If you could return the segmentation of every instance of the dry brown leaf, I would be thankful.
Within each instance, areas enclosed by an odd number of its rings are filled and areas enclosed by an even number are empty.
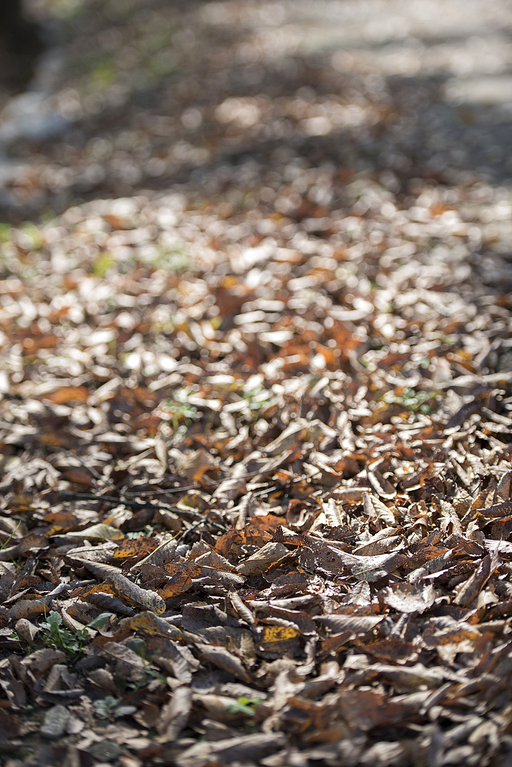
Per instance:
[[[257,552],[247,559],[241,562],[237,567],[237,572],[246,575],[258,575],[265,571],[269,565],[277,561],[288,554],[288,550],[283,544],[276,542],[268,542]]]
[[[392,585],[381,591],[382,598],[386,604],[398,611],[404,613],[423,613],[433,605],[436,597],[435,589],[431,584],[425,583],[421,583],[412,584],[406,581],[392,583]]]
[[[120,540],[124,538],[124,534],[118,529],[109,525],[101,523],[102,524],[97,524],[80,531],[69,532],[67,536],[78,537],[89,539],[110,540]]]
[[[152,612],[161,613],[165,611],[165,603],[162,597],[154,591],[143,589],[131,581],[116,568],[96,562],[92,562],[87,560],[82,560],[85,567],[95,575],[102,578],[112,585],[119,596],[125,599],[129,602]]]

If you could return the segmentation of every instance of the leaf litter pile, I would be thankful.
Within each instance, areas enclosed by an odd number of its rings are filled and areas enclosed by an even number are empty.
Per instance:
[[[182,156],[203,152],[201,173],[165,192],[150,191],[75,205],[43,224],[26,223],[2,229],[0,420],[1,463],[0,566],[0,759],[4,765],[178,765],[334,766],[383,765],[507,764],[512,743],[512,678],[510,624],[512,613],[512,416],[511,269],[506,259],[510,204],[506,191],[466,176],[463,184],[410,178],[407,195],[390,183],[390,176],[370,169],[350,130],[350,108],[370,136],[388,130],[380,103],[387,93],[351,95],[338,71],[337,98],[306,92],[243,101],[236,78],[223,78],[235,95],[208,91],[210,113],[197,151],[182,138]],[[252,158],[224,159],[276,123],[291,134],[285,149],[272,141]],[[345,142],[356,154],[351,159],[336,157],[319,120],[347,121]],[[220,53],[215,35],[195,63],[199,69]],[[168,87],[169,102],[190,97],[180,77]],[[203,121],[187,106],[180,130],[193,132]],[[24,155],[41,164],[41,147],[27,143]],[[308,64],[295,59],[292,77],[304,80]],[[335,88],[327,61],[319,74]],[[268,78],[276,72],[259,51]],[[125,107],[127,122],[141,116]],[[227,3],[243,15],[244,3]]]

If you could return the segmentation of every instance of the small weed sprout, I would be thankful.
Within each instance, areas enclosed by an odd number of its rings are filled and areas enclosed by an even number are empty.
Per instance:
[[[227,706],[227,712],[234,714],[244,714],[249,716],[253,716],[256,708],[263,702],[261,698],[252,699],[242,696],[237,699],[236,703],[231,704]]]
[[[185,387],[174,392],[172,399],[167,399],[162,402],[162,406],[166,412],[170,415],[171,424],[175,437],[179,438],[183,438],[186,434],[191,424],[197,415],[197,408],[187,401],[192,392]]]
[[[255,419],[259,416],[260,412],[269,408],[276,404],[277,400],[276,396],[262,385],[256,383],[248,382],[243,390],[243,398],[246,402],[249,409],[252,412]]]
[[[118,705],[120,703],[120,699],[112,696],[106,696],[105,698],[93,701],[93,705],[96,714],[99,718],[108,719],[112,717],[114,713],[114,710]]]
[[[420,391],[416,391],[407,387],[398,395],[393,392],[387,392],[382,399],[388,404],[397,404],[410,411],[430,415],[433,411],[437,400],[437,396],[434,392]]]
[[[51,610],[45,621],[40,624],[41,638],[46,646],[64,651],[72,660],[77,660],[81,653],[83,648],[90,638],[89,632],[85,629],[74,631],[62,626],[62,616],[57,612]]]

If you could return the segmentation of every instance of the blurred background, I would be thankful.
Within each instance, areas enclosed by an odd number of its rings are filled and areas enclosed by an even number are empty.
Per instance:
[[[178,426],[188,423],[190,410],[210,407],[188,397],[204,386],[203,376],[230,376],[226,391],[257,392],[253,410],[276,408],[257,434],[275,437],[283,427],[271,388],[296,376],[347,376],[351,397],[361,397],[363,382],[372,408],[360,418],[391,418],[388,404],[413,412],[433,411],[455,377],[510,374],[512,363],[510,320],[512,280],[512,130],[512,7],[508,1],[452,0],[329,0],[26,0],[26,4],[3,3],[0,134],[0,300],[6,373],[0,391],[26,397],[30,387],[72,375],[74,385],[119,387],[113,421],[128,432],[133,425],[124,407],[126,379],[166,395]],[[140,433],[155,434],[161,419],[149,406],[141,416]],[[465,404],[457,392],[446,407],[450,416]],[[230,420],[228,428],[238,435],[240,424]]]
[[[197,194],[223,194],[229,204],[244,205],[250,189],[263,205],[275,205],[277,175],[311,167],[335,169],[335,179],[318,194],[318,205],[331,204],[354,174],[368,173],[400,200],[417,192],[418,178],[437,184],[466,186],[482,181],[495,185],[508,184],[512,170],[510,115],[512,107],[512,6],[505,0],[488,3],[477,0],[366,0],[307,1],[231,0],[212,2],[165,0],[4,0],[1,7],[0,98],[0,201],[5,221],[55,214],[79,202],[100,197],[130,196],[144,189],[160,190],[185,184]]]

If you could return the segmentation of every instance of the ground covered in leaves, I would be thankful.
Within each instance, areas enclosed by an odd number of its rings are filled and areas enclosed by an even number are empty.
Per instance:
[[[0,511],[0,762],[8,767],[263,765],[267,767],[509,765],[512,745],[512,585],[512,371],[510,246],[512,198],[499,157],[500,112],[448,108],[441,98],[437,71],[451,66],[445,42],[415,47],[430,79],[388,77],[373,60],[343,51],[306,53],[301,17],[312,5],[261,2],[59,4],[62,58],[36,108],[42,121],[13,140],[10,122],[27,106],[12,105],[0,133],[8,158],[2,176],[5,222],[1,231]],[[462,150],[467,129],[480,139],[476,156]],[[485,118],[493,142],[487,146],[478,125]],[[342,16],[358,4],[328,3]]]

